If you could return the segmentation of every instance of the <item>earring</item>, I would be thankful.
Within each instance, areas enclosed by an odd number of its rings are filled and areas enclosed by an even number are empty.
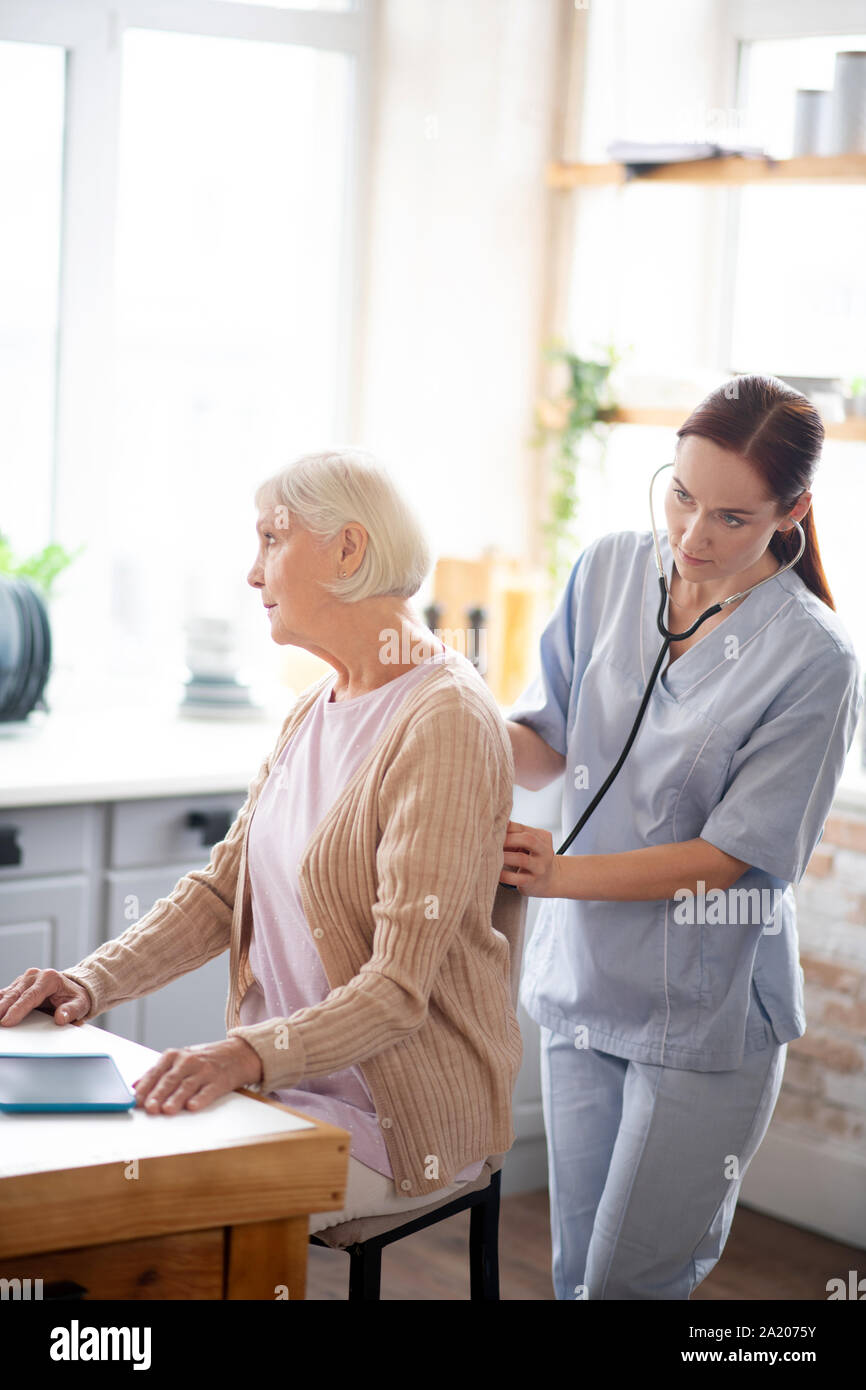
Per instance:
[[[341,571],[340,573],[340,577],[346,577],[346,573],[345,571]]]

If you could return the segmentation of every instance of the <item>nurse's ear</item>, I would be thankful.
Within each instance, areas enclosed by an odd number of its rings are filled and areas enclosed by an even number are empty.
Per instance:
[[[801,522],[811,506],[812,496],[811,491],[804,490],[791,510],[786,512],[784,521],[780,521],[776,529],[785,532],[792,530],[795,522]]]

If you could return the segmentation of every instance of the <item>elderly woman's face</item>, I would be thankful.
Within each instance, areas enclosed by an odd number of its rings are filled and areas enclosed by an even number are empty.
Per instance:
[[[335,562],[330,547],[322,547],[320,542],[291,518],[288,527],[275,524],[276,514],[273,507],[265,507],[260,511],[257,523],[259,547],[255,562],[247,577],[250,585],[260,590],[267,613],[273,640],[279,644],[305,645],[315,637],[322,613],[335,600],[321,585],[335,578]]]

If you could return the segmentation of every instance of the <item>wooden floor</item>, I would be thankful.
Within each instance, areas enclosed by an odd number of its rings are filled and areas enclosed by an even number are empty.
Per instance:
[[[692,1295],[692,1300],[827,1300],[826,1282],[833,1277],[847,1278],[848,1269],[865,1270],[864,1252],[739,1206],[724,1253],[716,1267]],[[469,1215],[468,1211],[394,1244],[383,1252],[381,1299],[394,1301],[469,1300],[468,1254]],[[502,1198],[500,1222],[500,1290],[502,1300],[554,1300],[550,1274],[549,1206],[546,1190]],[[343,1252],[310,1245],[307,1298],[311,1300],[346,1300],[348,1289],[348,1256]]]

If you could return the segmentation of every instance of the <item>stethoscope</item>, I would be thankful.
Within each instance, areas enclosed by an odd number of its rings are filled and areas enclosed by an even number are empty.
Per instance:
[[[654,520],[652,495],[654,480],[664,468],[675,466],[673,461],[661,466],[651,477],[649,491],[649,506],[656,562],[659,577],[660,601],[657,618],[657,626],[664,640],[647,685],[633,726],[617,762],[602,786],[556,853],[564,854],[597,806],[617,776],[634,741],[656,680],[671,642],[684,640],[694,634],[707,619],[795,565],[804,552],[806,540],[803,528],[798,521],[793,522],[800,534],[800,547],[796,556],[774,572],[748,588],[712,605],[684,632],[672,633],[664,623],[665,602],[671,597],[665,574]]]

